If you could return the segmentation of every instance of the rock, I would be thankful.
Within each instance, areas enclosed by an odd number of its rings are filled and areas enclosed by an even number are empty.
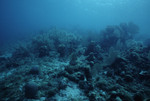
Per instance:
[[[55,95],[58,91],[58,89],[56,88],[51,88],[53,89],[49,89],[48,93],[48,97],[51,97]]]
[[[90,81],[92,77],[91,75],[90,68],[88,67],[83,67],[73,66],[69,66],[65,68],[65,71],[69,74],[67,75],[63,75],[63,76],[68,78],[70,80],[74,82],[77,82],[78,84],[79,80],[84,80],[86,78],[87,81]]]
[[[146,99],[143,100],[145,101],[150,101],[150,98],[146,98]]]
[[[38,86],[35,82],[31,81],[25,84],[25,97],[28,98],[34,99],[36,97],[38,90]]]
[[[79,87],[84,90],[84,91],[86,94],[90,92],[92,89],[93,91],[93,87],[91,83],[90,82],[80,81],[79,82]]]
[[[72,53],[70,62],[68,63],[73,66],[77,64],[77,54],[76,53]]]
[[[75,77],[79,80],[84,80],[84,74],[81,72],[76,72],[75,74],[74,72],[74,77]]]
[[[67,78],[61,78],[58,82],[58,86],[59,90],[64,89],[67,87],[68,83],[69,82]]]
[[[95,41],[90,41],[87,47],[87,51],[86,49],[85,54],[87,56],[91,53],[95,53],[96,51],[96,46],[97,46]]]
[[[88,81],[90,81],[92,78],[90,67],[85,67],[84,69],[84,73],[87,80]]]
[[[92,51],[90,54],[89,52],[89,56],[88,54],[86,61],[87,59],[90,63],[90,61],[93,61],[97,58],[93,55],[95,55]]]
[[[7,59],[5,57],[1,56],[0,57],[0,61],[6,61]]]
[[[108,85],[106,81],[99,81],[97,82],[96,83],[96,87],[100,88],[98,89],[107,90],[108,89]]]
[[[49,50],[47,46],[41,46],[39,50],[39,56],[40,58],[45,56],[49,56]]]
[[[135,52],[131,52],[130,55],[129,59],[133,61],[138,61],[140,57],[139,58],[139,54]]]
[[[142,71],[139,73],[140,79],[145,80],[150,80],[150,73],[147,71]]]
[[[90,100],[91,101],[96,101],[96,96],[95,91],[94,93],[93,91],[89,93],[88,96]]]
[[[121,92],[122,93],[116,93],[118,92],[114,91],[110,94],[112,95],[106,100],[109,101],[133,101],[133,100],[130,94]]]
[[[131,75],[126,75],[124,78],[125,81],[128,82],[133,82],[133,77],[129,76]]]
[[[138,93],[136,93],[133,97],[134,101],[143,101],[143,98],[142,94]]]
[[[74,72],[73,68],[71,67],[73,66],[68,66],[65,68],[65,72],[66,70],[69,74],[73,74]]]
[[[39,75],[40,74],[40,70],[38,66],[35,66],[31,68],[30,73],[31,74],[35,75]]]
[[[60,57],[64,57],[66,53],[66,48],[64,44],[60,44],[58,47],[57,51],[60,55]]]
[[[123,100],[119,97],[116,97],[115,101],[121,101]]]
[[[10,62],[6,63],[5,67],[6,65],[6,68],[10,69],[11,68],[15,68],[20,66],[20,64],[15,62],[16,61],[8,61]]]

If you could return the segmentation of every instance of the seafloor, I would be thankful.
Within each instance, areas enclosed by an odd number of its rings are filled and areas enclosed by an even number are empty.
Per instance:
[[[73,31],[69,31],[52,28],[46,31],[41,31],[21,41],[12,44],[0,49],[0,101],[150,101],[150,41],[140,41],[135,38],[139,31],[139,27],[132,23],[122,23],[119,25],[109,26],[105,29],[99,33],[95,34],[95,32],[89,31],[85,32],[80,30]]]

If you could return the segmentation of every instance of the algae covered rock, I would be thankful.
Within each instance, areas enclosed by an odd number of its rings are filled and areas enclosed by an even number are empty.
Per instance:
[[[129,83],[129,82],[133,82],[133,77],[130,75],[126,75],[124,78],[125,81]]]
[[[31,99],[37,98],[36,97],[36,96],[38,92],[38,86],[35,82],[31,81],[25,84],[25,97]]]
[[[35,66],[31,68],[30,73],[31,74],[36,75],[40,74],[40,70],[38,66]]]

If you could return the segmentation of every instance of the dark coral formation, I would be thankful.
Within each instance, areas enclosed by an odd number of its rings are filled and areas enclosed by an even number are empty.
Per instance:
[[[61,101],[149,101],[150,93],[150,50],[150,46],[147,41],[143,42],[139,41],[134,38],[139,31],[139,29],[136,24],[130,23],[122,23],[119,25],[113,26],[109,26],[100,33],[101,34],[95,33],[91,38],[91,34],[84,36],[84,34],[79,34],[82,32],[76,32],[76,34],[62,30],[54,29],[47,31],[43,31],[29,41],[24,43],[13,49],[12,53],[13,54],[9,56],[1,54],[0,59],[0,101],[23,101],[29,99],[33,99],[43,101],[56,101],[61,99]]]
[[[33,99],[34,98],[36,98],[36,95],[38,91],[38,87],[36,83],[31,81],[25,84],[25,97]]]

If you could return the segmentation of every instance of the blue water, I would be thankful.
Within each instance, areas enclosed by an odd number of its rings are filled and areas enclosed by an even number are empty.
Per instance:
[[[17,36],[21,34],[27,34],[28,32],[40,30],[49,28],[53,26],[61,28],[65,28],[69,29],[76,28],[80,28],[86,30],[94,30],[99,31],[104,28],[108,25],[114,25],[118,24],[122,22],[128,22],[132,21],[140,27],[140,34],[148,36],[150,32],[149,28],[150,24],[150,0],[42,0],[44,1],[38,0],[1,0],[0,3],[0,30],[1,38],[5,36],[6,37],[10,36],[13,37],[14,35]]]

